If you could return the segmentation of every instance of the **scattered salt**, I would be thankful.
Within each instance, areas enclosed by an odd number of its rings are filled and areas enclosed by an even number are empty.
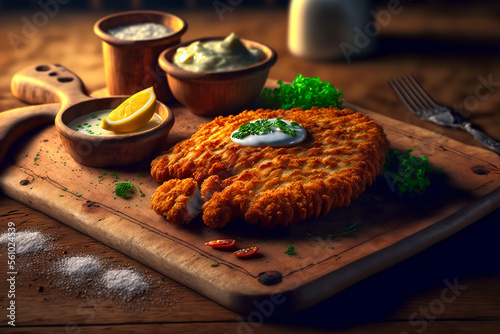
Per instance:
[[[93,296],[96,291],[100,296],[117,296],[127,301],[150,290],[150,284],[143,276],[132,270],[128,269],[107,269],[108,265],[95,256],[80,255],[78,256],[66,257],[57,262],[56,266],[49,272],[54,278],[59,288],[63,288],[71,292],[78,288],[78,295]],[[23,232],[9,233],[0,234],[0,244],[6,244],[12,241],[13,236],[15,238],[16,254],[38,253],[48,248],[48,238],[38,231],[21,231]],[[81,285],[82,279],[86,279],[87,289]],[[108,291],[102,291],[103,286]],[[96,276],[100,279],[95,280]]]
[[[89,276],[98,273],[102,267],[100,262],[96,258],[88,256],[78,256],[66,258],[60,261],[60,270],[63,274],[70,275],[74,277]]]
[[[16,254],[23,254],[36,253],[41,251],[45,249],[46,239],[40,232],[36,231],[24,231],[15,233],[15,248]],[[0,236],[0,243],[7,243],[11,241],[10,239],[14,234],[5,233]]]
[[[142,293],[148,290],[148,286],[147,284],[140,275],[131,270],[125,269],[116,269],[107,271],[103,276],[103,281],[105,286],[110,290],[126,299],[132,298],[134,296]]]

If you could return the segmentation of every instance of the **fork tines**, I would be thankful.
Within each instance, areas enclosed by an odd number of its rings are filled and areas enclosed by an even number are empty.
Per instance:
[[[412,75],[410,74],[399,79],[389,80],[388,82],[390,86],[395,92],[405,105],[410,111],[416,114],[421,114],[421,110],[430,109],[437,107],[436,103],[424,90]]]

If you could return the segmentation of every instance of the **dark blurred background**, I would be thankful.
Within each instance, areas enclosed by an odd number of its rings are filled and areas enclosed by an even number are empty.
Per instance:
[[[141,8],[145,8],[149,9],[154,8],[212,8],[217,0],[127,0],[61,0],[60,3],[70,8],[108,9]],[[410,2],[418,4],[433,4],[439,5],[441,4],[451,5],[469,4],[469,3],[499,6],[499,1],[491,0],[415,0],[409,1],[401,0],[402,4]],[[26,9],[31,6],[37,6],[38,2],[48,2],[51,0],[21,0],[17,1],[7,0],[0,0],[0,8],[5,10],[14,9]],[[290,0],[257,0],[247,1],[243,0],[239,1],[234,0],[229,3],[239,3],[238,6],[251,7],[276,6],[288,6]],[[374,6],[387,4],[388,0],[371,0]],[[219,1],[222,3],[228,3],[227,1]]]

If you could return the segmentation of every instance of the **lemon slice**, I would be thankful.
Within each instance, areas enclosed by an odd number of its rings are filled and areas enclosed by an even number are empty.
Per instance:
[[[102,120],[101,128],[108,130],[119,132],[131,132],[141,128],[146,125],[153,116],[154,116],[156,96],[152,87],[150,87],[131,96],[111,112],[107,117]]]

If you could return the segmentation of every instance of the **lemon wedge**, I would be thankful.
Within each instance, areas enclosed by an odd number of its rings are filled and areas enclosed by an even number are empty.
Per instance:
[[[127,99],[111,112],[110,112],[108,116],[102,120],[101,128],[112,131],[121,132],[131,132],[139,129],[145,126],[153,116],[154,114],[156,103],[156,96],[152,86],[151,87],[134,94]]]

